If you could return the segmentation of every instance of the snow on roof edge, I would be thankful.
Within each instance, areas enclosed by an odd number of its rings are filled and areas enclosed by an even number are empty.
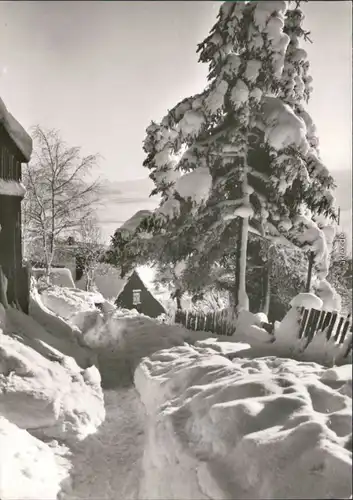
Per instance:
[[[30,136],[22,126],[13,116],[7,109],[3,101],[0,96],[0,122],[4,127],[6,131],[19,150],[23,156],[24,162],[29,162],[31,157],[33,146],[32,139]]]

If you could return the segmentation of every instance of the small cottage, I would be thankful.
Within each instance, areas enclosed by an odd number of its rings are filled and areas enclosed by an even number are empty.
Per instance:
[[[1,272],[7,277],[7,299],[8,303],[18,302],[24,311],[28,311],[28,281],[25,269],[22,264],[21,203],[26,191],[21,181],[21,164],[29,162],[32,151],[32,142],[31,138],[22,127],[7,110],[2,100],[0,98],[0,264]]]
[[[166,313],[165,309],[162,305],[147,288],[136,270],[134,271],[124,280],[125,282],[116,299],[115,303],[118,307],[130,309],[136,309],[138,312],[154,318]]]
[[[102,294],[105,299],[114,301],[115,305],[121,308],[131,309],[135,309],[139,312],[148,316],[154,318],[166,313],[166,311],[163,306],[154,296],[152,291],[146,285],[136,269],[124,278],[120,278],[118,272],[95,276],[94,281],[98,291]],[[85,279],[83,278],[76,283],[77,288],[85,289]]]

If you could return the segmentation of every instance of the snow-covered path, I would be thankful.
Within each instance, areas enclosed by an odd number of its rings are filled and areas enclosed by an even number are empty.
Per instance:
[[[71,473],[71,490],[62,496],[63,500],[86,499],[103,500],[121,499],[130,500],[139,499],[139,482],[142,474],[141,463],[144,447],[144,408],[134,387],[105,390],[106,419],[96,434],[90,436],[83,441],[70,446],[72,454],[71,460],[73,465]]]

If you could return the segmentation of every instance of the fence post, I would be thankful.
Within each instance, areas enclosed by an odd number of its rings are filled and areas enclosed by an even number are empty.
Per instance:
[[[304,311],[301,317],[300,327],[299,331],[298,338],[301,339],[305,330],[309,311],[308,309],[304,309]],[[302,310],[303,312],[303,309]]]
[[[321,313],[318,325],[318,332],[322,330],[323,324],[325,319],[326,313],[326,311],[324,310],[322,310]]]
[[[200,325],[201,331],[206,331],[206,318],[207,318],[206,314],[203,313],[202,316],[202,322],[201,320]]]
[[[350,352],[351,350],[352,352],[352,343],[353,339],[351,337],[351,339],[344,354],[343,355],[344,358],[348,357],[348,356]]]
[[[335,342],[337,342],[339,338],[340,332],[341,329],[344,321],[344,317],[341,317],[337,326],[336,331],[334,338]]]
[[[326,329],[330,323],[331,318],[332,316],[332,312],[328,311],[326,314],[325,318],[323,322],[322,329],[322,330],[324,333]]]
[[[347,333],[350,325],[351,323],[351,317],[350,313],[347,317],[343,327],[342,333],[340,337],[339,342],[340,344],[343,343]]]
[[[337,314],[336,312],[332,314],[332,317],[329,325],[328,328],[326,335],[327,340],[330,340],[333,329],[337,318]]]

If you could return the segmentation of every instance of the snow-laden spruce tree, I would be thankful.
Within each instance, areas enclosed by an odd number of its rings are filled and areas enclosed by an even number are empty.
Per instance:
[[[279,97],[285,87],[283,69],[290,37],[284,30],[288,2],[226,2],[221,6],[217,22],[204,42],[199,45],[200,61],[209,64],[209,84],[204,92],[183,100],[167,114],[160,124],[152,123],[148,128],[144,148],[148,156],[143,164],[151,170],[150,176],[156,184],[153,193],[162,193],[162,205],[156,212],[165,222],[159,222],[169,243],[173,240],[173,229],[176,229],[175,238],[179,244],[170,249],[173,261],[186,260],[189,267],[198,267],[200,273],[206,273],[230,243],[237,230],[239,239],[238,286],[238,306],[248,309],[248,301],[245,284],[248,229],[262,237],[281,238],[288,236],[304,205],[310,202],[309,192],[310,180],[306,159],[310,148],[305,121],[297,115],[293,106]],[[192,241],[193,247],[179,243],[182,238]],[[175,224],[182,211],[184,224]],[[191,209],[185,215],[185,203],[191,203]]]
[[[336,220],[334,208],[333,190],[335,187],[334,180],[320,158],[319,141],[316,127],[305,106],[309,100],[313,89],[312,84],[313,80],[309,73],[310,66],[306,51],[300,47],[300,40],[307,40],[309,33],[303,29],[304,15],[297,1],[296,6],[287,11],[284,31],[288,34],[290,41],[286,53],[280,88],[278,95],[285,104],[290,105],[298,117],[304,121],[306,128],[306,137],[309,147],[306,155],[299,160],[304,161],[309,178],[302,205],[306,208],[294,219],[289,238],[300,246],[304,245],[309,249],[314,261],[315,270],[319,278],[325,278],[328,272],[330,251],[335,233]],[[295,198],[298,192],[295,182],[285,196]],[[288,171],[293,170],[293,164],[289,161]],[[274,162],[278,161],[279,157],[274,154]],[[287,162],[284,157],[282,164]]]

